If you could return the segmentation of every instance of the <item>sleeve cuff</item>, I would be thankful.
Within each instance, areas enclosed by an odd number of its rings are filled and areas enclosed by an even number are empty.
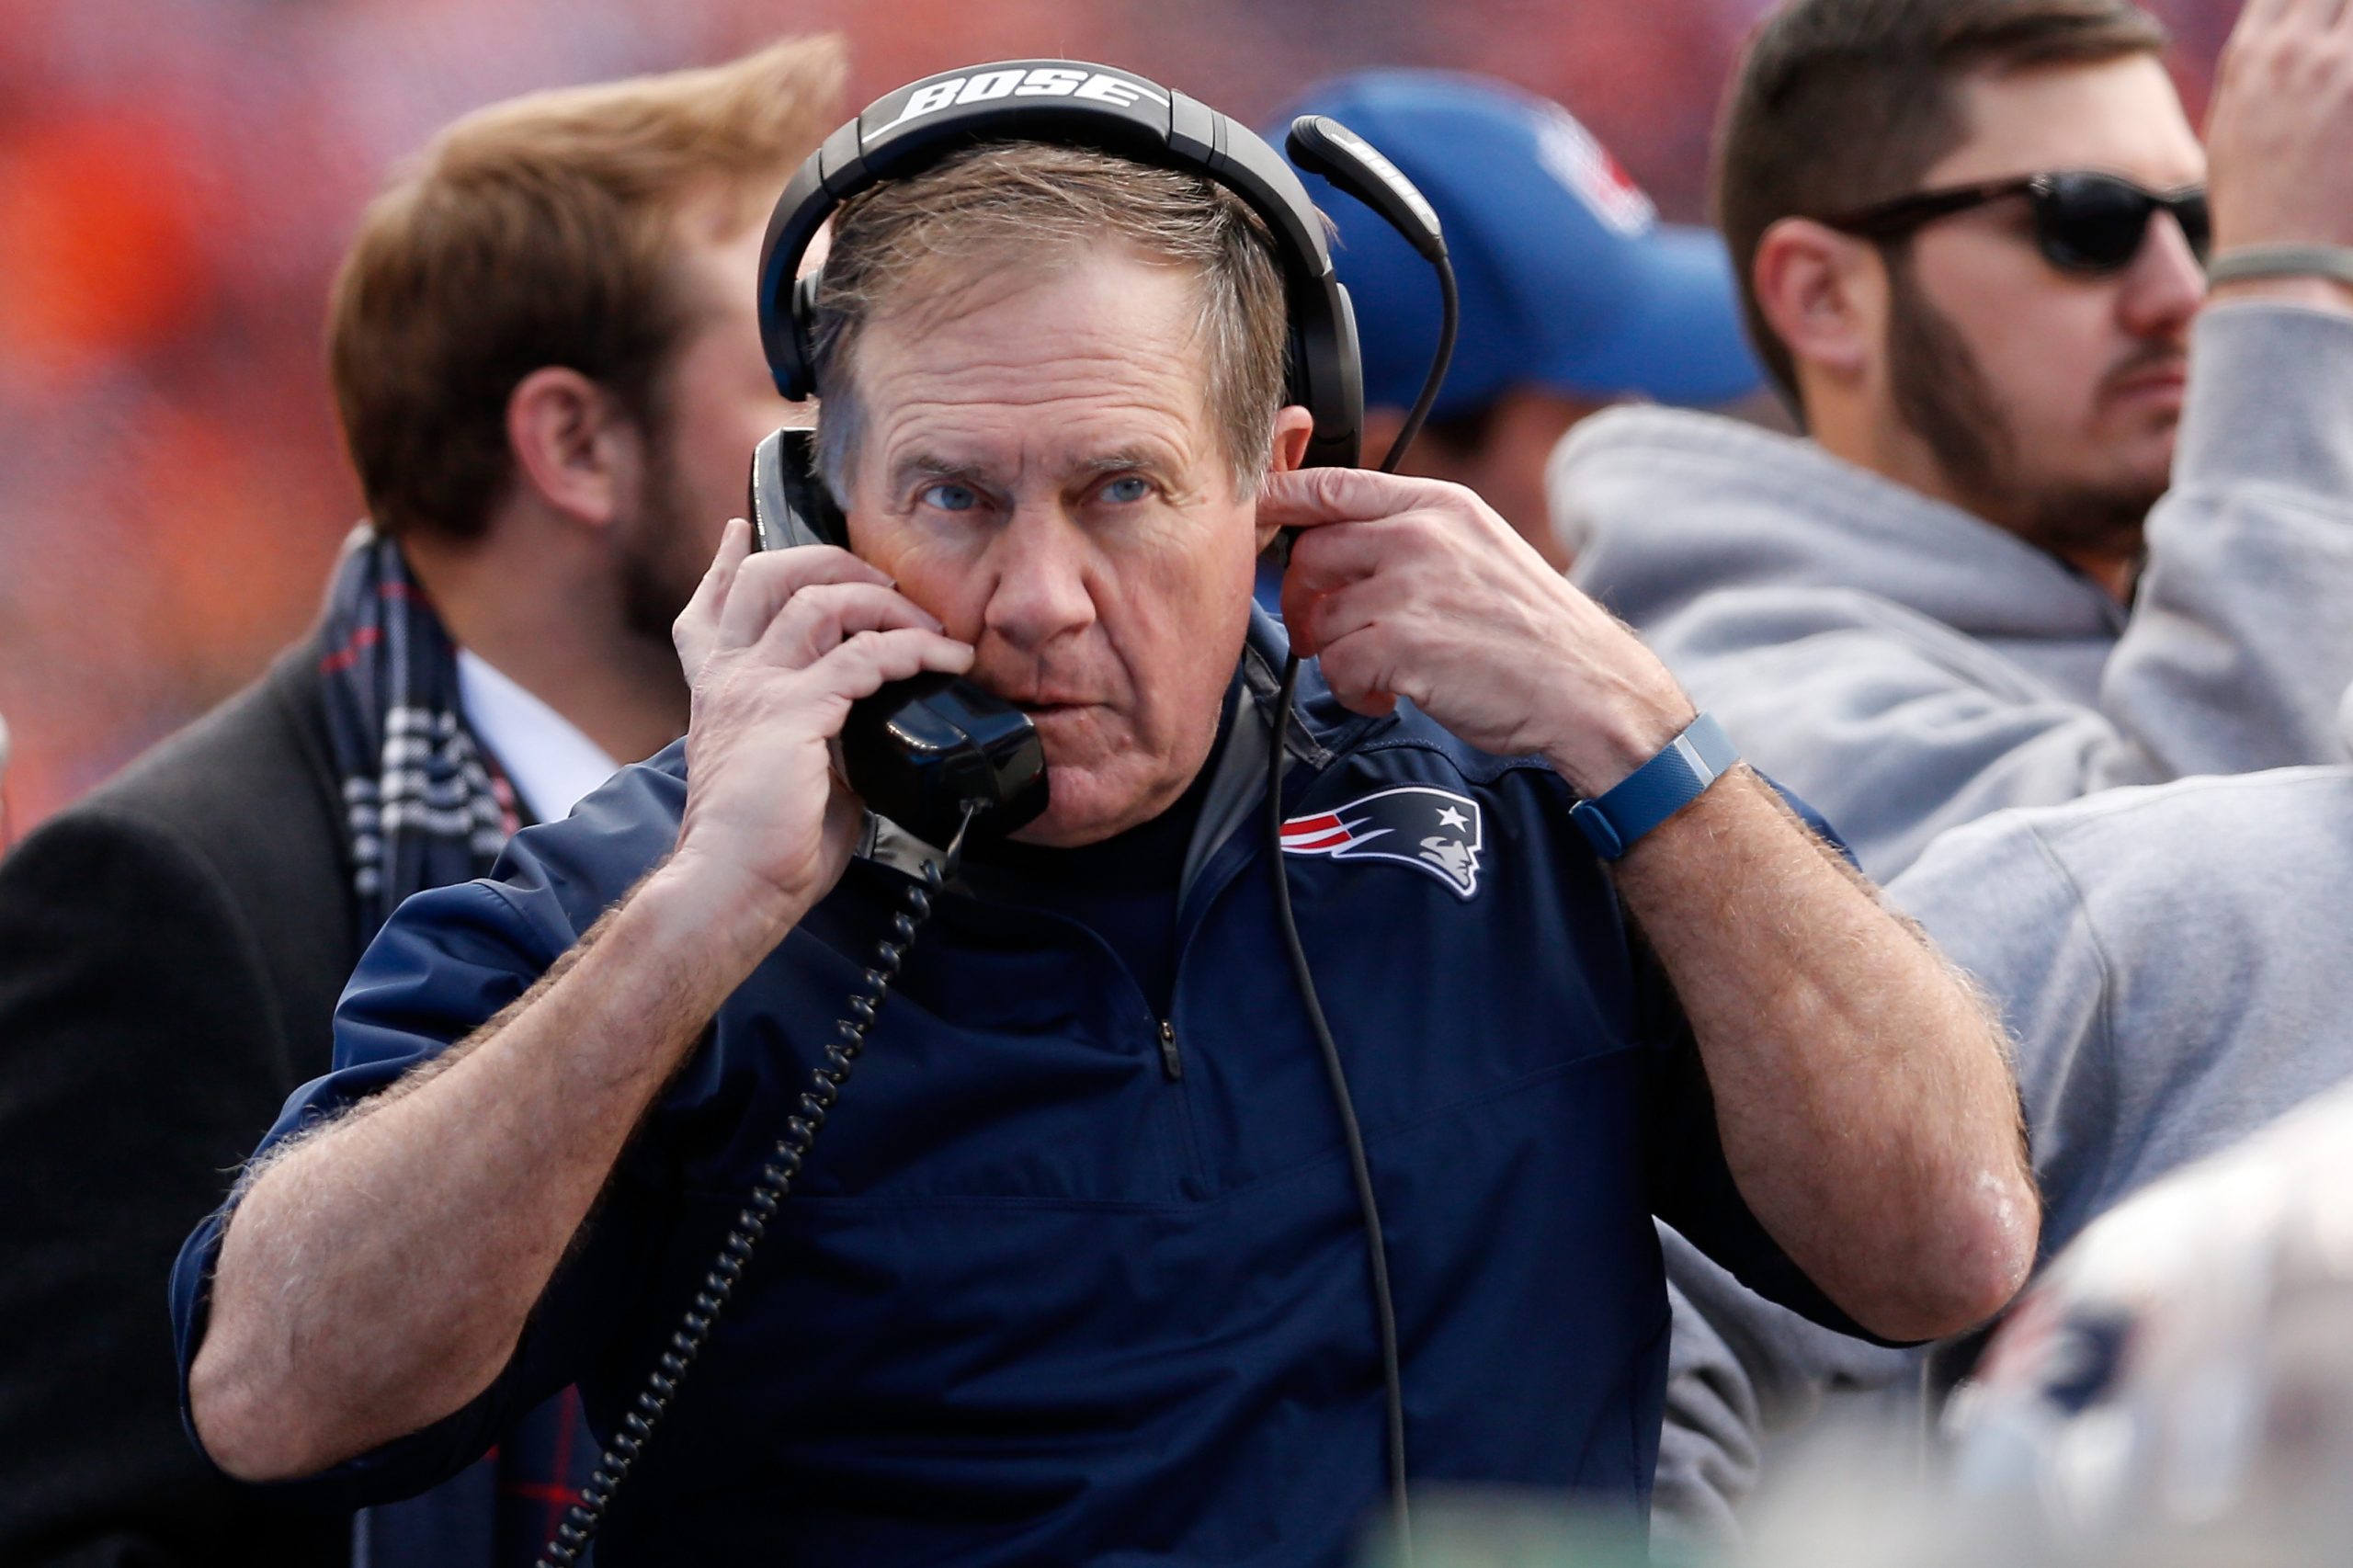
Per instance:
[[[2192,329],[2191,379],[2174,466],[2175,485],[2184,490],[2245,482],[2324,493],[2335,500],[2353,494],[2353,425],[2343,415],[2353,403],[2353,316],[2294,304],[2247,299],[2207,306]]]

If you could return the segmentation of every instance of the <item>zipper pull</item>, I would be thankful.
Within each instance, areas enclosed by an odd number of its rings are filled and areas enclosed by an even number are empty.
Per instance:
[[[1158,1041],[1165,1075],[1171,1082],[1181,1082],[1183,1077],[1183,1062],[1172,1022],[1163,1018],[1158,1025]]]

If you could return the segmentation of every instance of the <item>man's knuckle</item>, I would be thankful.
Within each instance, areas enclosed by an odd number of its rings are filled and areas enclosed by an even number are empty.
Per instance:
[[[1310,497],[1323,510],[1338,510],[1345,507],[1355,485],[1361,482],[1358,471],[1334,467],[1323,467],[1305,471]]]

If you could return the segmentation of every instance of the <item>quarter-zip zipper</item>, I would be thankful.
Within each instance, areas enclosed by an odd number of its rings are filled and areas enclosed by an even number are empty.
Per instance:
[[[1173,1024],[1170,1020],[1164,1018],[1158,1023],[1158,1043],[1165,1076],[1172,1082],[1181,1082],[1184,1077],[1182,1058]]]

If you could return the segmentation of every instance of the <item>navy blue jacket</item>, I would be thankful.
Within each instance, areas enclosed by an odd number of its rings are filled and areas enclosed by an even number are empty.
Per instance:
[[[779,1221],[612,1511],[602,1562],[1339,1563],[1383,1493],[1382,1396],[1363,1240],[1334,1106],[1279,944],[1262,818],[1276,631],[1262,617],[1188,864],[1169,1031],[1108,945],[1061,916],[945,895]],[[1668,1323],[1652,1215],[1663,1216],[1759,1290],[1836,1327],[1851,1328],[1763,1234],[1730,1183],[1689,1035],[1568,812],[1572,793],[1545,766],[1476,754],[1409,709],[1378,722],[1347,714],[1310,674],[1285,792],[1296,919],[1348,1073],[1381,1200],[1395,1288],[1414,1478],[1568,1488],[1641,1515],[1656,1452]],[[862,859],[730,1000],[641,1133],[499,1381],[462,1412],[321,1478],[362,1497],[400,1494],[449,1472],[489,1443],[502,1415],[577,1380],[595,1426],[609,1432],[694,1291],[905,884],[899,871]],[[677,749],[621,774],[567,821],[520,835],[494,879],[418,895],[383,929],[337,1014],[336,1072],[296,1093],[268,1141],[383,1086],[516,997],[673,845],[685,793]],[[201,1335],[220,1216],[191,1236],[173,1280],[183,1369]]]

